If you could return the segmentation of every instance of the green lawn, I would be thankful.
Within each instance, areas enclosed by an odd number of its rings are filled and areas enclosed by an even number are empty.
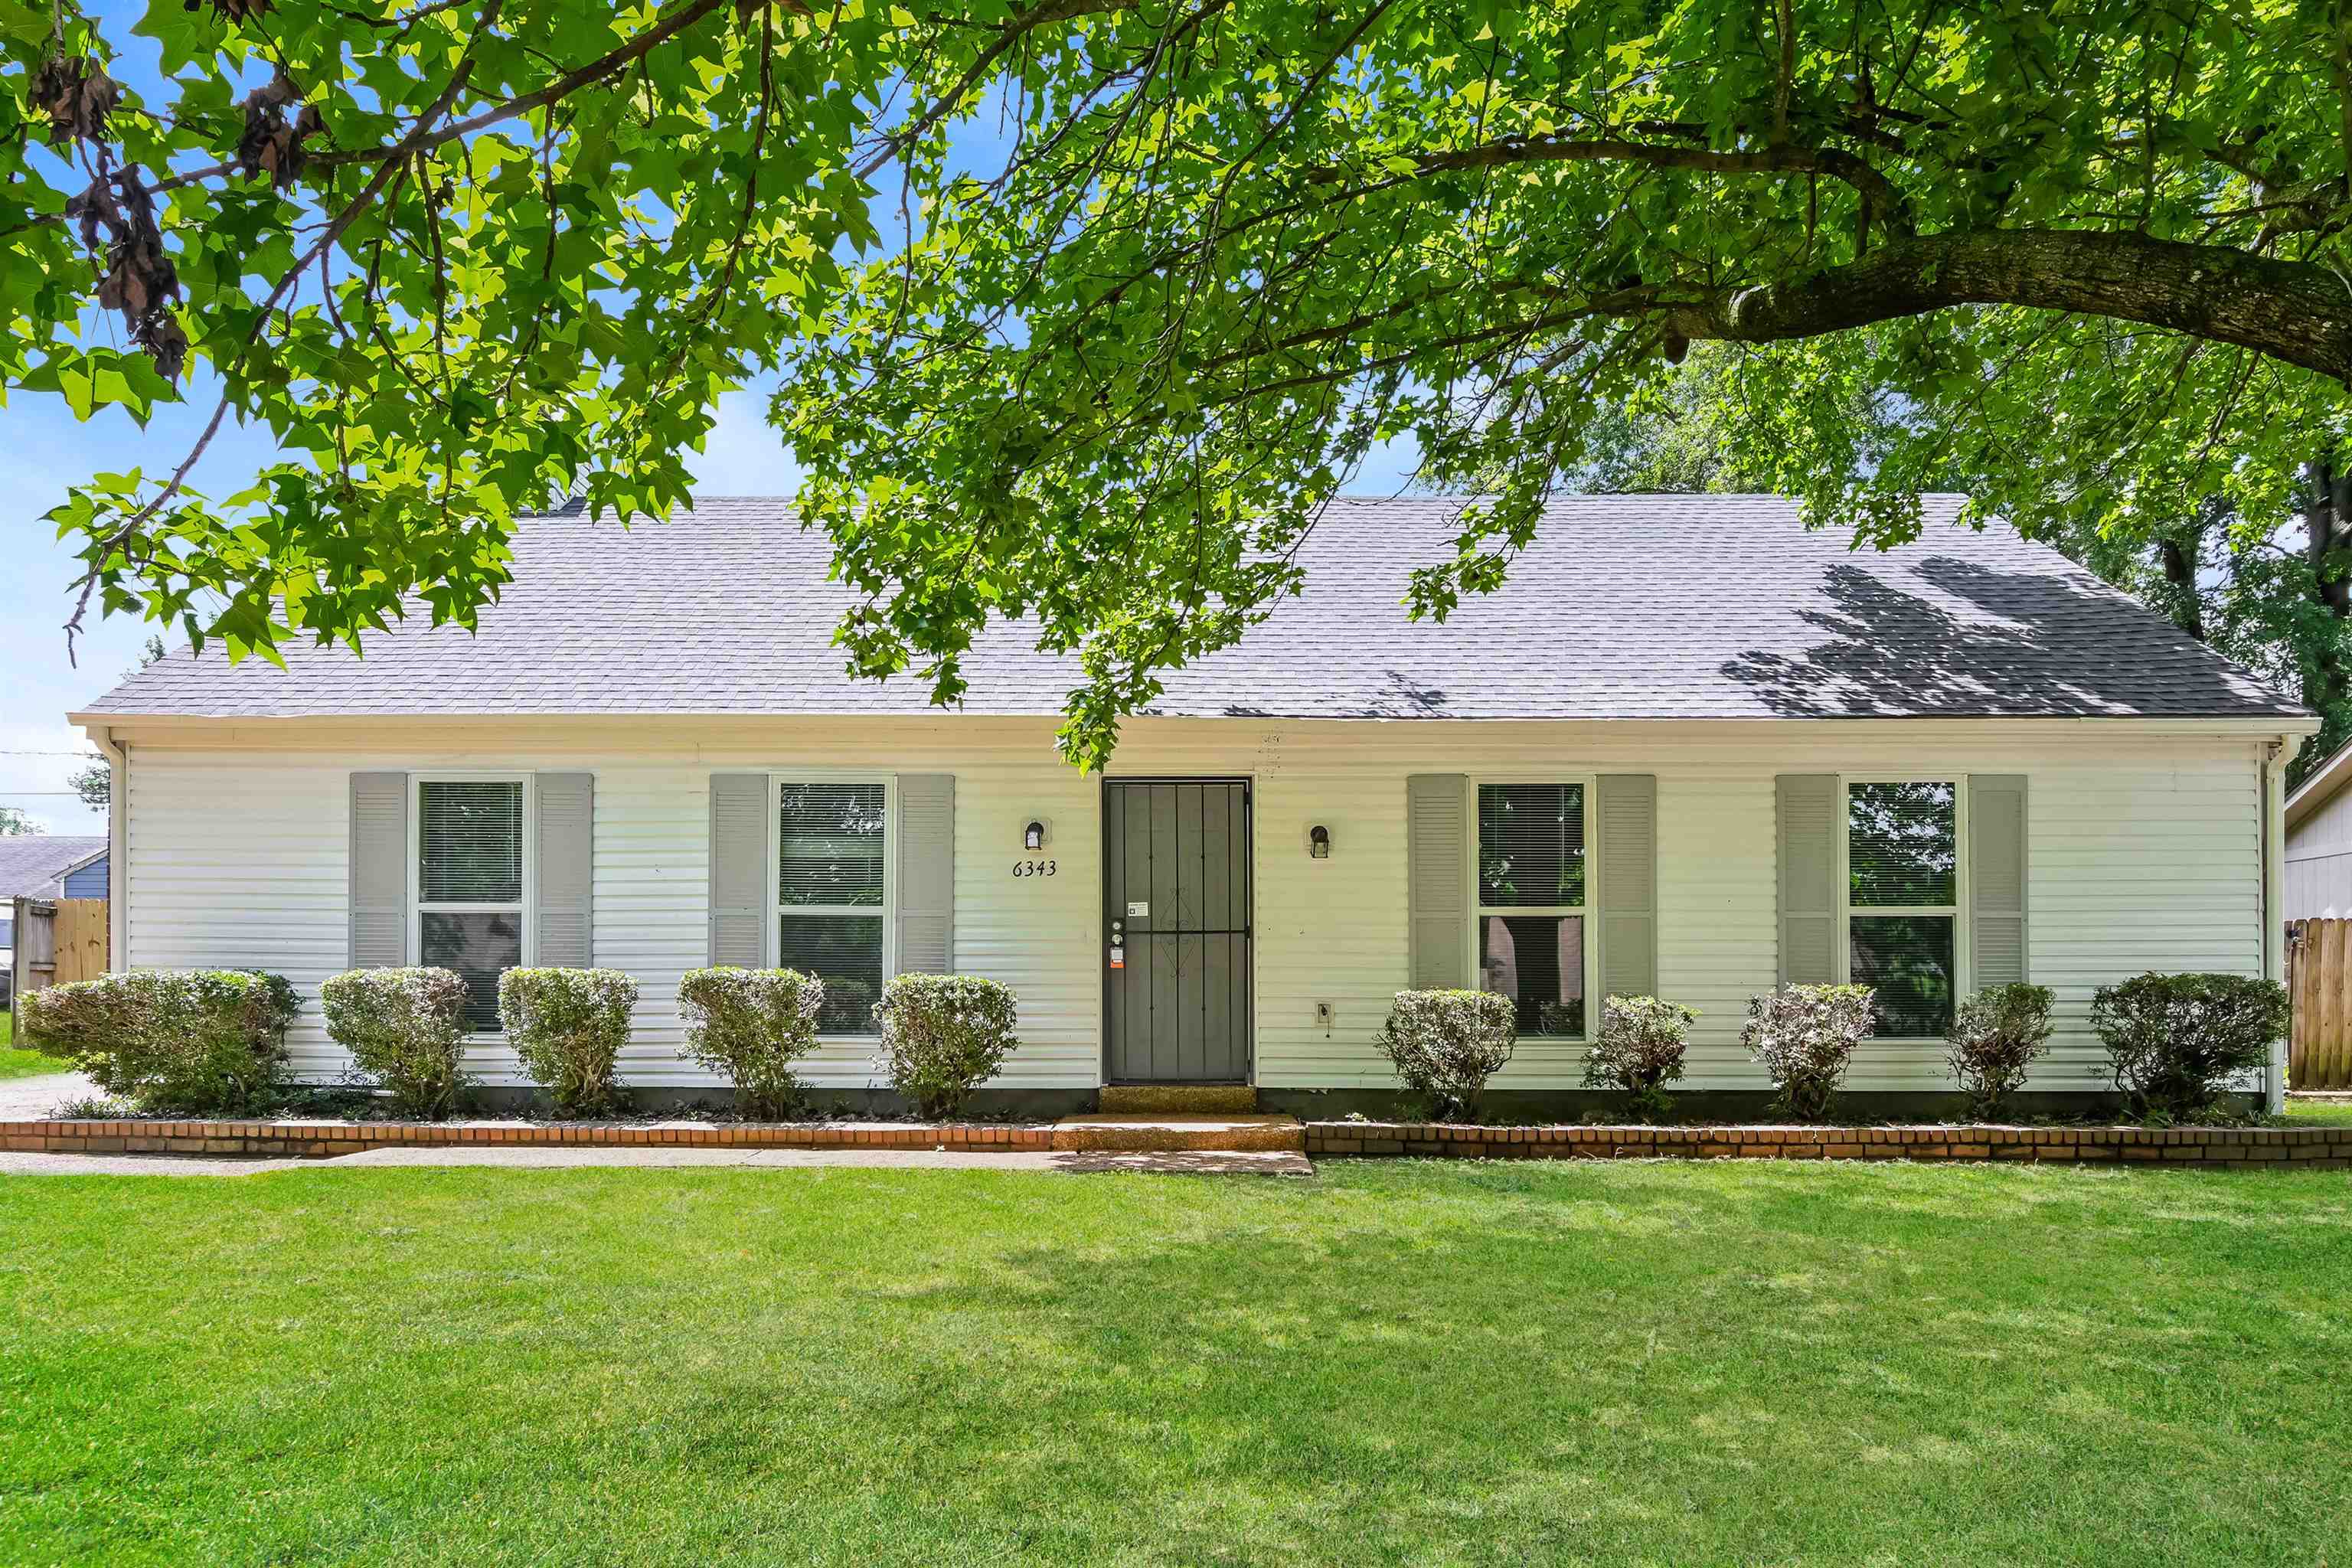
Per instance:
[[[2284,1114],[2291,1126],[2352,1127],[2352,1100],[2317,1102],[2289,1099]]]
[[[2352,1354],[2352,1182],[2342,1173],[1670,1163],[1577,1166],[1329,1163],[1314,1182],[995,1172],[340,1170],[229,1177],[0,1177],[0,1561],[128,1563],[2313,1563],[2352,1561],[2352,1494],[2338,1391]]]

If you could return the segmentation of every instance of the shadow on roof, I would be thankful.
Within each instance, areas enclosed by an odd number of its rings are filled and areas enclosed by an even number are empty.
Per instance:
[[[1955,558],[1936,555],[1910,569],[1927,586],[1976,607],[1984,616],[1964,616],[1848,563],[1826,568],[1822,590],[1831,606],[1794,612],[1831,637],[1796,656],[1754,648],[1719,666],[1721,675],[1749,689],[1775,714],[1790,717],[1874,717],[1897,715],[2080,716],[2146,710],[2150,657],[2159,656],[2168,674],[2165,710],[2179,713],[2240,713],[2271,705],[2267,692],[2183,633],[2120,595],[2096,591],[2052,574],[2001,571]]]

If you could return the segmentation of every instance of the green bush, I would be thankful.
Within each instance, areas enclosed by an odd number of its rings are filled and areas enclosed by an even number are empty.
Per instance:
[[[638,995],[635,981],[624,972],[607,969],[516,968],[504,972],[499,981],[499,1012],[509,1042],[529,1078],[549,1092],[558,1117],[572,1119],[610,1115],[623,1108],[625,1089],[616,1078],[617,1057],[630,1037],[631,1011]]]
[[[971,1091],[1000,1070],[1008,1054],[1020,1044],[1013,1034],[1018,1013],[1013,992],[997,982],[970,975],[904,974],[890,980],[871,1013],[882,1034],[881,1052],[876,1064],[926,1120],[947,1121],[958,1116]]]
[[[2132,1113],[2179,1119],[2209,1111],[2220,1098],[2230,1076],[2265,1066],[2272,1042],[2288,1033],[2291,1008],[2285,988],[2273,981],[2231,974],[2148,973],[2095,991],[2090,1021],[2108,1050],[2112,1079]]]
[[[352,970],[329,978],[320,988],[320,1005],[328,1034],[350,1053],[357,1068],[385,1089],[401,1115],[436,1121],[450,1113],[470,1081],[461,1064],[468,993],[464,978],[450,970],[430,967]]]
[[[1855,1047],[1874,1033],[1874,987],[1860,985],[1790,985],[1753,996],[1741,1040],[1775,1085],[1775,1110],[1801,1121],[1825,1121]]]
[[[828,984],[790,969],[749,969],[723,966],[689,971],[681,980],[677,997],[687,1027],[687,1055],[705,1068],[726,1073],[734,1082],[738,1112],[754,1120],[778,1120],[796,1113],[803,1104],[803,1090],[793,1064],[816,1048],[819,1021],[828,997]]]
[[[196,1114],[233,1114],[262,1107],[284,1079],[286,1029],[299,1011],[299,996],[281,975],[242,970],[156,971],[121,973],[26,994],[18,1004],[26,1043],[68,1057],[107,1092],[152,1111]]]
[[[1405,1088],[1428,1102],[1433,1118],[1475,1121],[1487,1079],[1511,1059],[1517,1038],[1516,1011],[1510,998],[1496,993],[1451,989],[1400,991],[1374,1043],[1391,1062]]]
[[[1958,1005],[1947,1032],[1947,1064],[1968,1100],[1969,1116],[1979,1121],[1997,1120],[2005,1113],[2010,1099],[2021,1088],[2033,1062],[2047,1053],[2053,994],[2049,988],[2021,983],[1986,987]]]
[[[1688,1027],[1699,1015],[1696,1009],[1648,996],[1622,997],[1612,995],[1605,998],[1601,1031],[1587,1058],[1584,1081],[1588,1087],[1616,1089],[1626,1092],[1628,1112],[1646,1121],[1661,1121],[1671,1111],[1672,1100],[1663,1086],[1683,1078]]]

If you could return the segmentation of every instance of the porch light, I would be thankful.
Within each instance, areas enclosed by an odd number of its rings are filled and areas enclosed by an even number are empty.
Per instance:
[[[1024,835],[1024,848],[1033,851],[1042,849],[1045,840],[1045,825],[1042,820],[1033,819],[1026,824]]]
[[[1331,837],[1328,826],[1317,825],[1310,827],[1308,836],[1310,858],[1318,860],[1330,858]]]

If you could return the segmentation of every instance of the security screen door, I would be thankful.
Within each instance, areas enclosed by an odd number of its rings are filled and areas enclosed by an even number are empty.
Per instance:
[[[1112,1083],[1239,1083],[1250,1080],[1252,886],[1249,785],[1244,781],[1110,782],[1105,784],[1107,1076]]]

